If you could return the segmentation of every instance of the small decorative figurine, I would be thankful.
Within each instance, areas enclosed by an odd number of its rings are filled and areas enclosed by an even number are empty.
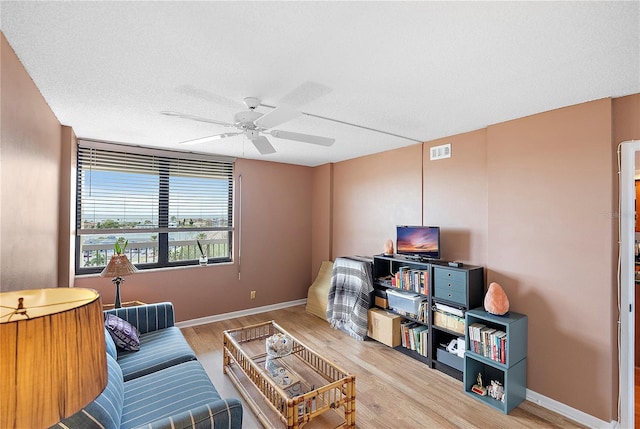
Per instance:
[[[477,384],[473,385],[471,391],[481,396],[485,396],[487,393],[486,389],[483,386],[481,373],[478,373],[477,380]]]
[[[500,382],[493,380],[492,379],[490,387],[489,385],[487,389],[487,394],[491,397],[497,400],[504,402],[504,389]]]

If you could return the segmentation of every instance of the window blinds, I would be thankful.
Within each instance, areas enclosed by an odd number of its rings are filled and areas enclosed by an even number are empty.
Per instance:
[[[77,190],[77,229],[79,235],[110,231],[133,232],[143,229],[165,232],[189,229],[203,231],[232,230],[232,207],[233,159],[208,157],[200,155],[92,142],[80,142],[78,149]]]

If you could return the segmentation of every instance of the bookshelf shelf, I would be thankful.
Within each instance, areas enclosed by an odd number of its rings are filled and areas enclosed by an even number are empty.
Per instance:
[[[449,343],[465,337],[464,312],[482,304],[484,289],[484,269],[476,266],[450,267],[444,261],[418,261],[399,255],[375,255],[373,263],[373,276],[376,295],[386,297],[379,302],[388,303],[388,307],[401,306],[387,309],[412,322],[414,327],[426,326],[427,338],[426,350],[424,355],[405,347],[399,346],[395,349],[459,380],[463,380],[463,358],[443,350]],[[442,310],[436,317],[435,305],[443,305],[453,311],[458,312],[458,317],[448,314],[443,318]],[[418,315],[412,316],[408,309],[415,308],[416,301],[423,301]],[[398,304],[397,292],[405,293],[400,297],[406,300]],[[454,322],[450,325],[443,324],[450,319]],[[414,294],[414,299],[405,294]]]
[[[510,312],[503,316],[492,315],[480,307],[466,312],[466,318],[467,334],[465,343],[464,374],[463,385],[467,394],[502,412],[507,414],[517,406],[525,399],[526,391],[527,341],[528,319],[526,315],[514,312]],[[482,378],[484,386],[489,385],[491,381],[497,381],[504,387],[504,396],[502,401],[495,399],[490,396],[480,396],[471,390],[477,382],[478,373]]]

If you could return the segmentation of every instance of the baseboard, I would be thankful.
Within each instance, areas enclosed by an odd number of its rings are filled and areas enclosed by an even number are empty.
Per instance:
[[[297,300],[269,305],[242,310],[194,319],[175,323],[175,327],[182,328],[189,327],[226,320],[234,318],[252,315],[299,305],[306,304],[307,300],[306,298]]]
[[[526,400],[527,400],[582,424],[590,428],[605,429],[614,429],[618,428],[618,422],[616,421],[606,422],[558,401],[547,397],[531,390],[527,389],[526,392]]]

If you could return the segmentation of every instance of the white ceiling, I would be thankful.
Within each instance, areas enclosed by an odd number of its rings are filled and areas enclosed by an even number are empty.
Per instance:
[[[0,18],[2,31],[61,123],[72,127],[79,137],[133,144],[187,150],[313,166],[357,157],[481,128],[488,125],[586,101],[640,92],[640,1],[629,2],[309,2],[64,2],[0,1]],[[261,156],[243,135],[193,146],[179,146],[178,142],[233,130],[222,126],[161,115],[160,111],[177,111],[230,123],[247,96],[259,97],[264,104],[276,106],[288,101],[301,111],[407,137],[403,138],[304,115],[276,127],[284,130],[337,138],[333,146],[325,147],[268,137],[278,153]]]

